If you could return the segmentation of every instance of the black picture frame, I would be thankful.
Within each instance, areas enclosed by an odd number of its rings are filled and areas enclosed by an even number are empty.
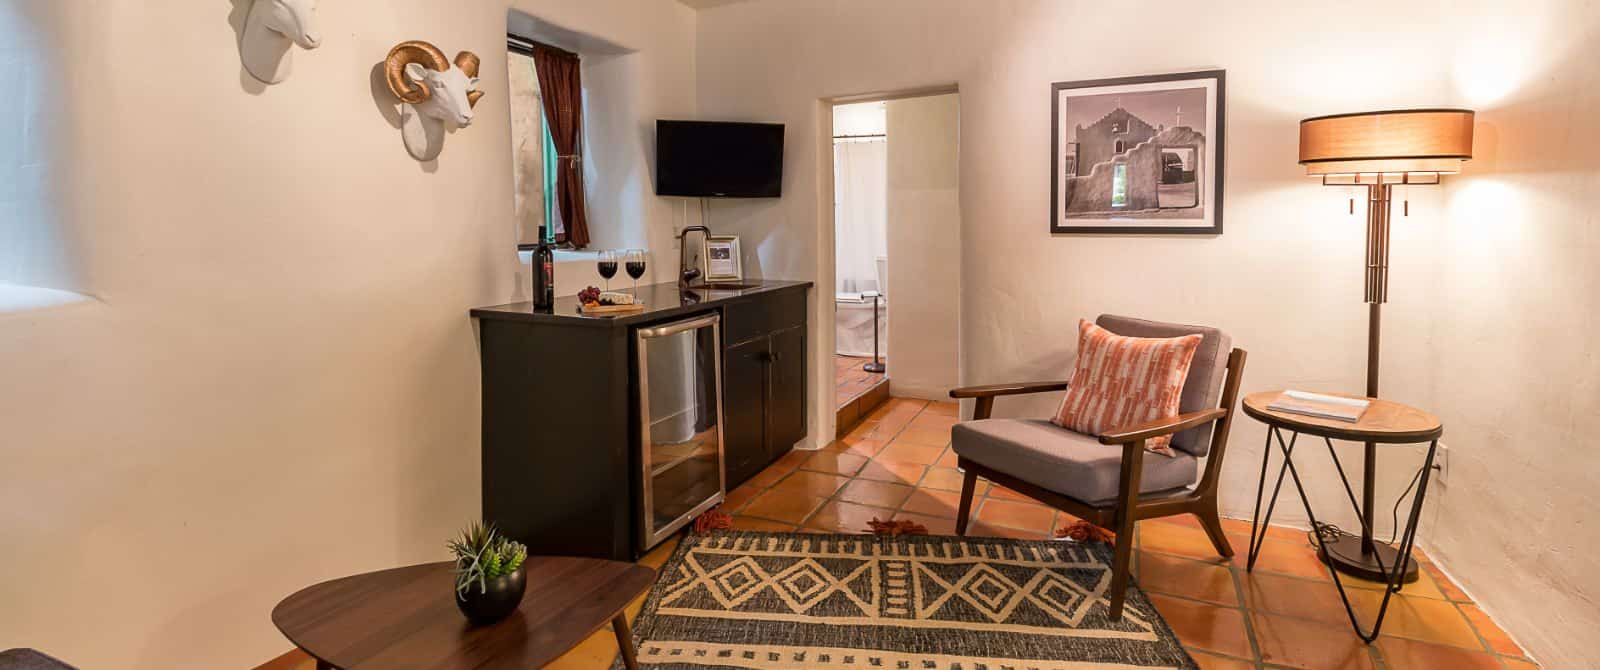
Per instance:
[[[1087,234],[1137,235],[1159,234],[1221,235],[1223,231],[1223,204],[1225,173],[1225,70],[1215,69],[1176,73],[1051,83],[1050,146],[1051,215],[1050,230],[1052,235]],[[1210,193],[1210,217],[1204,215],[1205,204],[1201,203],[1203,225],[1107,224],[1111,220],[1135,221],[1157,219],[1109,216],[1095,217],[1091,211],[1067,217],[1062,193],[1065,139],[1062,135],[1062,91],[1069,90],[1122,87],[1136,84],[1195,82],[1204,80],[1215,81],[1207,97],[1214,97],[1214,113],[1207,116],[1203,137],[1208,146],[1215,149],[1202,174],[1210,177],[1209,189],[1203,178],[1195,186],[1195,193]],[[1125,124],[1112,132],[1128,132]],[[1154,212],[1164,208],[1159,206],[1140,212]],[[1079,156],[1074,154],[1072,162],[1077,168]],[[1079,143],[1074,141],[1074,152]]]

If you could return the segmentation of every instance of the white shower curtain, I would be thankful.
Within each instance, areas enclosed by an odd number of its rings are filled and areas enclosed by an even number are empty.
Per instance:
[[[851,293],[880,290],[877,279],[876,258],[887,255],[886,228],[886,154],[887,142],[882,139],[836,141],[834,145],[835,185],[836,292]]]

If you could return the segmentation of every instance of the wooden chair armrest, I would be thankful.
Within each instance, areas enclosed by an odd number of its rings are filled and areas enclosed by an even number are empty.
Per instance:
[[[1024,394],[1065,390],[1068,386],[1068,381],[1036,381],[963,387],[954,389],[949,392],[949,396],[953,398],[990,398],[998,396]]]
[[[1185,413],[1166,419],[1159,419],[1127,427],[1099,437],[1100,443],[1108,445],[1123,445],[1173,433],[1222,418],[1228,414],[1226,410],[1218,408],[1209,410]]]

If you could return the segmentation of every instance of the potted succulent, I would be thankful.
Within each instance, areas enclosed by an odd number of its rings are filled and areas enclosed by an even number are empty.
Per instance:
[[[472,623],[481,625],[497,622],[516,610],[520,603],[525,589],[524,561],[527,555],[526,547],[499,534],[494,527],[475,522],[447,545],[455,556],[456,605]]]

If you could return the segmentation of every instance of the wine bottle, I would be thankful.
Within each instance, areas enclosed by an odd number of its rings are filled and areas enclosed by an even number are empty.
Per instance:
[[[551,312],[554,306],[554,273],[553,251],[547,240],[545,226],[539,226],[539,243],[532,255],[532,300],[535,311]]]

